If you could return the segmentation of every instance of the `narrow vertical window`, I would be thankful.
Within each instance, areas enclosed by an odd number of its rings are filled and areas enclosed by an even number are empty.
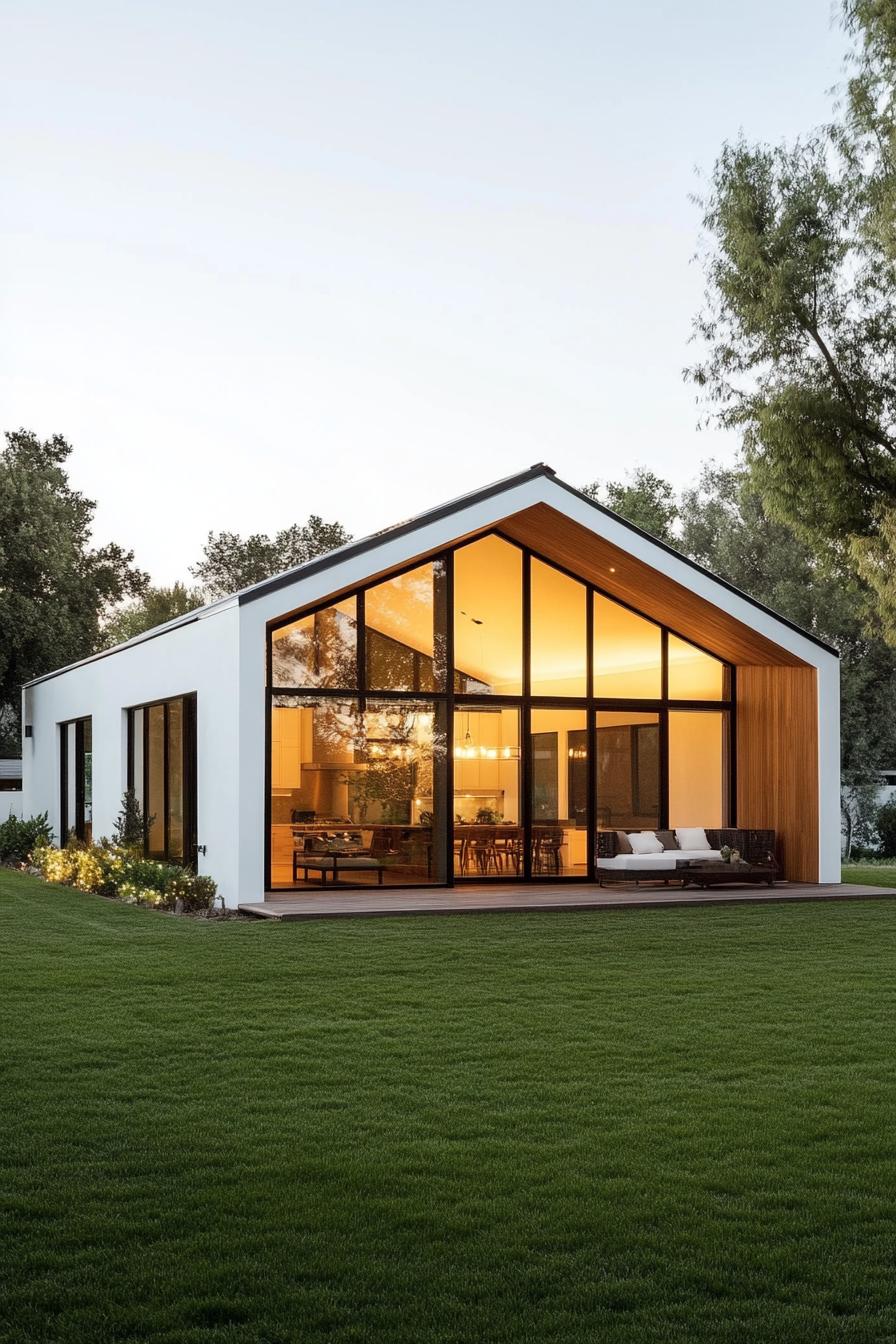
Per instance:
[[[92,840],[93,778],[92,723],[90,716],[60,724],[60,840],[63,845],[73,838],[89,844]]]

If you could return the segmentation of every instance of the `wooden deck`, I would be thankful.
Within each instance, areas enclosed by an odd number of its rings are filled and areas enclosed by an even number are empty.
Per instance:
[[[831,901],[896,898],[896,889],[844,884],[798,884],[782,882],[773,889],[747,885],[701,890],[660,887],[602,888],[592,885],[471,885],[452,889],[438,888],[347,890],[339,892],[271,893],[264,902],[241,904],[238,909],[245,914],[282,921],[340,917],[578,910],[596,910],[824,900]]]

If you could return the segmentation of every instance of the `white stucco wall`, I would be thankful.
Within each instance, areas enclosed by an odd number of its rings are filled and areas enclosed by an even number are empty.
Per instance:
[[[0,824],[11,816],[21,819],[24,815],[23,806],[23,792],[18,790],[0,790]]]
[[[23,792],[26,813],[48,812],[57,838],[60,832],[60,723],[89,715],[93,722],[93,831],[97,837],[111,832],[126,785],[126,709],[146,702],[195,692],[197,712],[197,840],[208,852],[199,855],[198,869],[215,877],[228,904],[237,904],[240,822],[238,608],[234,605],[215,609],[200,619],[28,687],[24,693],[24,722],[32,726],[32,737],[23,739]]]
[[[840,661],[818,649],[818,699],[819,727],[818,731],[819,771],[819,881],[837,883],[841,881],[840,739]]]

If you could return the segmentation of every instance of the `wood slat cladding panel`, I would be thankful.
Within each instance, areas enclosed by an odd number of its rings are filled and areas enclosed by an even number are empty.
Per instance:
[[[499,531],[539,552],[672,629],[731,663],[805,665],[801,660],[695,593],[550,507],[540,503],[497,524]]]
[[[817,674],[811,667],[739,666],[737,672],[737,818],[739,827],[774,827],[781,841],[785,874],[790,881],[817,882],[819,865],[817,691]]]

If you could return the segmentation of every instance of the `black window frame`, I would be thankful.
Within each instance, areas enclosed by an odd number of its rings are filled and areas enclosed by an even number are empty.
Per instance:
[[[87,830],[85,784],[85,724],[91,723],[91,757],[92,753],[92,715],[84,715],[59,723],[60,743],[60,843],[64,847],[72,837],[83,843],[87,840]],[[73,726],[75,730],[75,773],[74,827],[68,828],[69,800],[69,730]]]
[[[524,871],[517,880],[505,874],[495,879],[455,876],[450,805],[444,856],[446,881],[438,885],[449,887],[486,880],[535,882],[557,880],[531,873],[531,712],[533,708],[585,709],[587,726],[588,810],[587,873],[564,881],[594,882],[596,875],[596,842],[597,710],[658,713],[660,756],[660,829],[669,829],[669,713],[678,710],[725,714],[728,752],[723,821],[729,828],[737,825],[736,666],[673,626],[651,617],[629,602],[495,527],[392,570],[339,590],[314,603],[299,607],[266,623],[264,854],[264,890],[271,891],[271,713],[274,696],[301,699],[355,698],[362,712],[367,700],[419,701],[421,697],[445,706],[446,758],[443,777],[448,801],[453,799],[454,711],[487,702],[520,709],[520,823],[523,828]],[[454,660],[454,554],[492,535],[522,552],[522,693],[508,696],[457,690]],[[438,691],[384,691],[367,687],[365,593],[428,563],[443,564],[441,587],[434,582],[434,603],[444,602],[445,689]],[[586,695],[572,697],[531,694],[531,561],[546,563],[586,589]],[[356,686],[343,688],[287,687],[273,685],[273,633],[353,595],[357,600]],[[661,640],[661,695],[655,699],[594,696],[594,595],[608,599],[659,629]],[[722,699],[673,699],[669,697],[668,643],[670,634],[724,665],[726,696]],[[305,889],[301,885],[277,886],[277,892]],[[347,882],[340,889],[353,889]]]
[[[190,692],[127,707],[127,789],[135,791],[135,714],[141,712],[142,757],[141,804],[143,815],[143,852],[145,857],[194,869],[198,851],[197,816],[198,807],[197,734],[197,694]],[[150,852],[149,844],[147,799],[149,795],[149,717],[146,711],[160,706],[164,708],[163,752],[164,838],[164,853]],[[170,705],[176,702],[182,703],[183,856],[172,855],[170,848]]]

